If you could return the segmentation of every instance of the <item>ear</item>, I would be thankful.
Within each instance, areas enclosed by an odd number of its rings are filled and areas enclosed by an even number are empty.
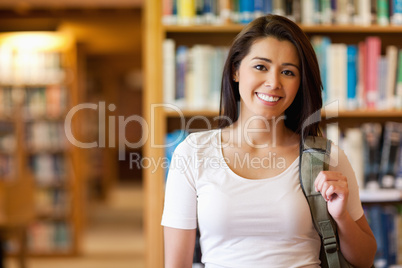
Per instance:
[[[233,69],[232,71],[233,75],[233,81],[235,82],[239,82],[239,74],[238,70]]]

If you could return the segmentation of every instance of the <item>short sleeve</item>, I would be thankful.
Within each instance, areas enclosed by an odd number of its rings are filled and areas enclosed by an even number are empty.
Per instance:
[[[166,183],[164,208],[162,218],[162,225],[164,226],[182,229],[195,229],[197,226],[197,198],[195,182],[194,157],[196,153],[192,147],[185,141],[184,141],[178,145],[173,154],[169,169]]]
[[[353,220],[355,221],[361,218],[364,213],[360,199],[359,193],[359,189],[355,173],[344,151],[337,146],[332,143],[330,163],[329,171],[335,171],[340,172],[346,177],[348,181],[349,195],[347,209]]]

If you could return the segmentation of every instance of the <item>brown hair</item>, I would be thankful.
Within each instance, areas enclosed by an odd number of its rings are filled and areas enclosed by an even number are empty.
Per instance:
[[[297,24],[284,17],[276,15],[267,15],[258,18],[249,23],[236,37],[233,42],[228,54],[223,71],[222,84],[220,107],[220,118],[219,127],[224,128],[237,121],[239,112],[238,105],[240,101],[240,97],[238,83],[233,80],[233,74],[239,67],[242,60],[249,52],[251,47],[256,40],[267,37],[274,37],[281,41],[286,40],[290,42],[295,46],[299,56],[301,65],[301,80],[298,92],[293,102],[285,112],[285,126],[303,137],[310,135],[319,136],[321,133],[318,123],[306,123],[314,113],[321,109],[322,105],[322,98],[321,94],[322,86],[317,58],[313,48],[308,38]]]

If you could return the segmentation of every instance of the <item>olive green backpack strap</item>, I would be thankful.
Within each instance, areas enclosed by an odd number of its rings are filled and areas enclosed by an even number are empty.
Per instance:
[[[320,171],[328,170],[331,147],[331,142],[323,137],[316,137],[308,136],[305,140],[301,142],[299,163],[300,181],[303,190],[309,205],[314,225],[321,238],[321,242],[322,242],[320,255],[321,267],[337,268],[352,267],[344,258],[341,253],[339,248],[336,228],[336,224],[328,212],[327,207],[327,203],[320,193],[315,191],[314,182]]]

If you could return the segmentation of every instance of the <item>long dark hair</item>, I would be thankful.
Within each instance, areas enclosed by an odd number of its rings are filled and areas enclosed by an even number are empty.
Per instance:
[[[268,15],[257,18],[250,23],[236,36],[228,53],[223,72],[220,108],[220,116],[219,127],[224,128],[237,121],[239,112],[238,105],[240,101],[240,97],[238,83],[233,81],[234,73],[239,67],[242,60],[249,52],[252,45],[259,39],[267,37],[274,37],[281,41],[286,40],[292,43],[296,48],[301,64],[301,79],[299,88],[296,96],[293,102],[285,112],[285,126],[303,137],[309,135],[320,136],[319,122],[312,123],[308,123],[312,115],[321,109],[322,105],[322,84],[320,76],[319,67],[315,52],[308,38],[298,25],[284,17],[276,15]]]

